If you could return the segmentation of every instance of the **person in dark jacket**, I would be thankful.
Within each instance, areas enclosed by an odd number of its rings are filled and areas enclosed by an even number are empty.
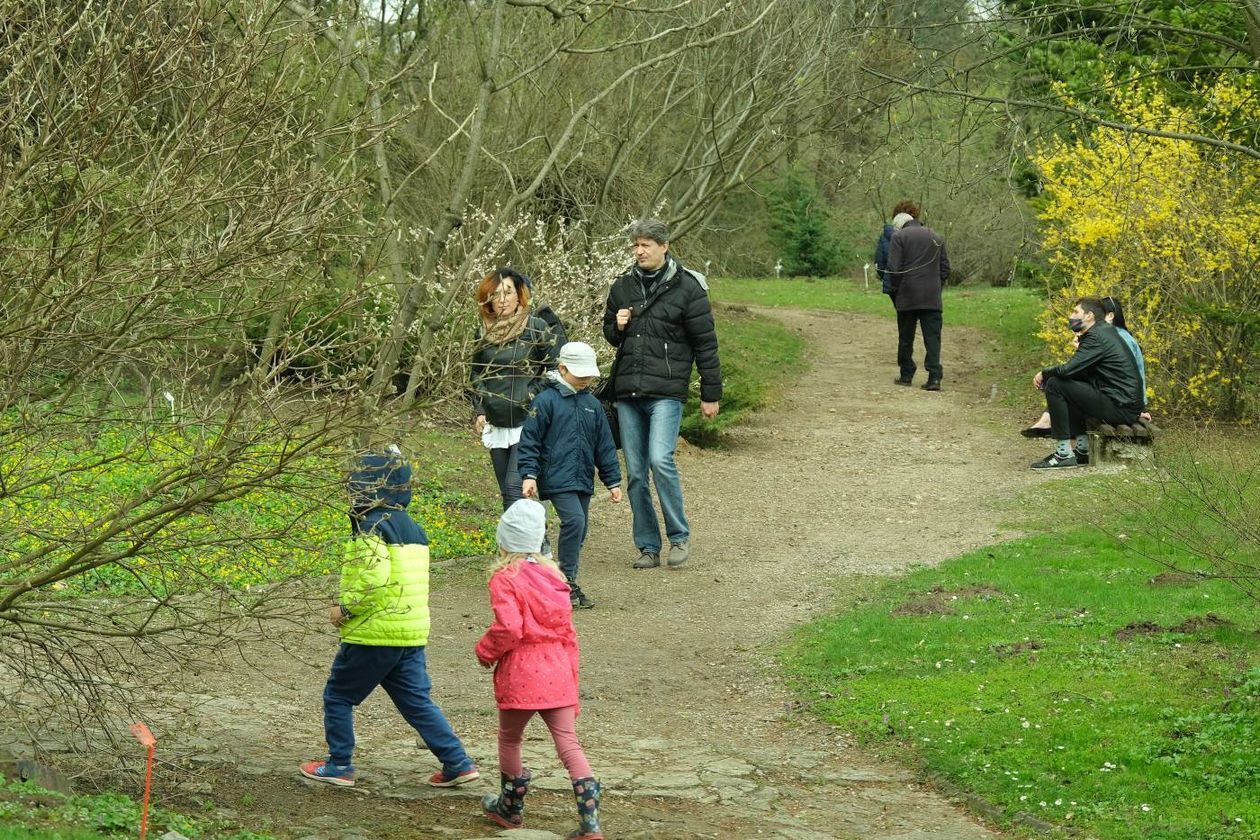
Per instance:
[[[688,397],[693,363],[700,373],[700,413],[709,420],[719,414],[722,386],[717,337],[705,277],[682,266],[669,251],[669,228],[658,219],[637,220],[628,230],[636,265],[612,283],[603,322],[604,337],[618,350],[607,391],[614,397],[627,471],[627,487],[633,514],[633,537],[640,553],[633,566],[640,569],[659,566],[662,541],[648,480],[650,469],[663,514],[666,534],[671,547],[667,562],[672,568],[684,564],[690,555],[690,527],[685,515],[681,484],[674,458],[684,405]]]
[[[1083,298],[1078,300],[1069,318],[1069,328],[1079,336],[1077,351],[1067,362],[1040,370],[1033,378],[1033,385],[1044,392],[1051,421],[1051,435],[1056,441],[1056,451],[1031,465],[1034,469],[1071,468],[1088,462],[1088,438],[1086,434],[1086,419],[1093,417],[1110,424],[1130,424],[1137,420],[1144,407],[1143,383],[1135,357],[1119,330],[1105,321],[1105,311],[1102,301],[1096,298]]]
[[[525,497],[551,501],[561,521],[557,552],[558,563],[569,585],[571,605],[576,608],[590,608],[595,605],[582,591],[577,580],[581,548],[588,530],[589,504],[594,491],[593,475],[596,469],[613,502],[621,501],[621,473],[611,432],[602,405],[587,389],[599,373],[595,351],[583,342],[568,342],[560,349],[558,373],[552,375],[552,386],[538,395],[522,431],[518,459]]]
[[[888,270],[890,276],[898,323],[898,355],[899,377],[893,381],[900,385],[911,385],[916,369],[913,354],[916,325],[921,325],[925,350],[925,364],[929,378],[923,389],[931,391],[940,391],[943,374],[940,358],[940,344],[942,325],[942,288],[950,273],[950,266],[943,237],[906,212],[893,217],[894,230],[890,243]]]
[[[895,229],[891,223],[884,224],[876,246],[874,261],[881,284],[881,291],[892,299],[893,295],[892,279],[887,270],[891,239]],[[918,205],[910,201],[901,201],[893,209],[893,218],[903,213],[916,218],[919,212]]]
[[[531,313],[529,279],[510,268],[499,268],[486,275],[477,288],[476,297],[481,329],[470,366],[471,394],[475,430],[490,453],[505,510],[522,497],[520,473],[518,467],[518,447],[522,429],[534,397],[546,387],[545,373],[555,366],[556,351],[548,323]]]

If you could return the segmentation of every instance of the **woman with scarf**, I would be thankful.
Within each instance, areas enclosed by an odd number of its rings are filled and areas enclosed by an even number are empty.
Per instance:
[[[521,480],[517,465],[517,451],[522,429],[533,399],[546,385],[545,373],[556,366],[555,338],[546,321],[532,314],[530,307],[531,284],[528,278],[513,269],[504,267],[488,273],[477,287],[476,300],[481,326],[470,370],[474,428],[490,453],[505,512],[516,500],[522,499]]]

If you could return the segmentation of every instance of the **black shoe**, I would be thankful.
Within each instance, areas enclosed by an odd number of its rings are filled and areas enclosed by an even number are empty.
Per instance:
[[[1021,430],[1020,434],[1027,438],[1047,438],[1051,436],[1051,428],[1029,427]]]
[[[1078,465],[1083,466],[1089,465],[1090,461],[1089,453],[1075,448],[1073,453],[1077,461]]]
[[[573,609],[590,609],[595,606],[594,602],[589,599],[583,592],[576,582],[570,580],[569,584],[570,592],[570,602]]]
[[[921,386],[924,391],[941,391],[941,384],[940,380],[930,380],[922,386]]]
[[[1075,455],[1061,456],[1055,452],[1036,462],[1030,466],[1034,469],[1043,469],[1074,468],[1080,465]]]
[[[903,378],[899,377],[893,380],[893,384],[904,386],[908,386],[912,385],[912,378]]]

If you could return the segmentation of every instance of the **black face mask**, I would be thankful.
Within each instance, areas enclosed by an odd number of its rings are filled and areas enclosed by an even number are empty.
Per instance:
[[[1068,321],[1069,328],[1074,332],[1080,333],[1085,327],[1084,319],[1080,318],[1069,318]]]

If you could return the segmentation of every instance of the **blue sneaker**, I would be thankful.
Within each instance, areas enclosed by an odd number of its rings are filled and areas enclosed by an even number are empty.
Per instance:
[[[355,771],[351,765],[333,765],[323,761],[310,761],[303,764],[298,768],[301,775],[308,779],[325,782],[337,786],[355,786]]]

